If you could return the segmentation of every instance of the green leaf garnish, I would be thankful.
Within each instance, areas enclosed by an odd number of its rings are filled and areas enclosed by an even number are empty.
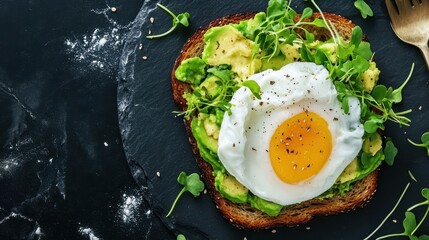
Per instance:
[[[352,33],[350,41],[350,45],[352,45],[359,46],[359,45],[362,41],[362,37],[363,33],[361,28],[358,26],[357,26],[352,29]]]
[[[285,14],[287,7],[287,1],[279,0],[270,0],[268,4],[267,11],[267,17],[272,18],[274,18],[282,16]]]
[[[174,201],[172,206],[171,206],[170,210],[166,216],[167,217],[171,214],[177,202],[181,195],[185,192],[189,192],[195,197],[199,196],[199,194],[203,191],[204,187],[204,183],[200,180],[199,176],[197,173],[193,173],[188,176],[187,176],[185,172],[181,172],[178,177],[177,179],[178,183],[179,183],[184,186]]]
[[[184,25],[182,26],[187,27],[189,26],[189,22],[190,14],[187,12],[181,13],[177,15],[176,15],[170,10],[166,7],[159,3],[157,3],[157,6],[166,11],[166,12],[172,16],[172,27],[167,31],[163,33],[155,35],[150,35],[145,37],[149,39],[159,38],[165,36],[169,34],[174,30],[180,25]]]
[[[409,138],[408,140],[411,144],[418,147],[422,147],[427,149],[427,154],[429,157],[429,132],[426,132],[422,134],[421,139],[422,143],[416,143],[412,141]]]
[[[414,63],[413,63],[409,74],[407,78],[403,83],[401,86],[396,89],[392,91],[391,95],[389,96],[391,100],[392,103],[398,103],[402,101],[402,91],[403,89],[410,79],[413,71],[414,69]]]
[[[407,236],[411,234],[416,227],[416,220],[415,215],[411,212],[407,211],[406,213],[405,211],[405,219],[403,220],[404,234]]]
[[[391,166],[393,165],[395,156],[397,155],[398,151],[398,149],[394,146],[393,142],[389,140],[389,141],[386,142],[386,145],[384,149],[385,160],[388,165]]]
[[[310,8],[308,7],[304,9],[300,18],[300,20],[304,20],[303,19],[311,17],[313,14],[313,10]]]
[[[401,233],[397,233],[385,235],[377,238],[376,240],[402,236],[407,237],[412,240],[427,240],[429,236],[427,235],[416,236],[415,234],[426,218],[429,213],[429,188],[422,188],[421,194],[425,199],[425,200],[410,207],[405,213],[405,217],[403,221],[403,227],[404,231]],[[416,208],[422,206],[426,206],[426,210],[424,214],[418,223],[417,222],[415,214],[411,211]],[[385,221],[393,212],[396,208],[399,202],[402,198],[405,192],[409,185],[408,183],[406,188],[395,206],[382,223],[382,224],[377,227],[369,236],[364,239],[365,240],[369,239],[381,226]]]
[[[362,18],[366,19],[368,15],[369,16],[373,16],[373,12],[370,6],[363,0],[357,0],[354,2],[354,6],[360,11]]]
[[[186,240],[186,238],[183,234],[179,234],[179,236],[178,234],[176,239],[179,240]]]
[[[261,99],[260,92],[260,87],[256,81],[252,80],[247,80],[242,83],[242,86],[244,86],[248,88],[257,99]]]
[[[379,115],[373,114],[369,119],[364,122],[364,128],[365,132],[369,133],[373,133],[377,131],[377,129],[384,129],[383,123],[383,119]]]
[[[379,225],[375,228],[373,232],[371,232],[368,236],[363,239],[365,240],[369,240],[383,225],[389,218],[394,212],[402,200],[410,185],[408,182],[404,189],[397,201],[392,209],[386,216]]]
[[[184,115],[187,120],[196,112],[207,113],[211,111],[217,111],[214,109],[219,109],[225,112],[230,112],[230,108],[231,104],[229,103],[234,93],[240,86],[236,80],[236,74],[230,70],[230,67],[225,65],[220,65],[218,66],[209,68],[206,72],[206,79],[210,76],[214,76],[219,79],[216,83],[219,89],[218,93],[215,97],[211,97],[206,94],[206,89],[202,86],[193,85],[193,92],[186,93],[182,96],[186,99],[187,105],[187,109],[182,112],[174,112],[179,115]]]

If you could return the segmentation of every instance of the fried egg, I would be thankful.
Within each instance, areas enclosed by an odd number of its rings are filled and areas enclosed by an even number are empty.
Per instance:
[[[360,105],[358,99],[349,96],[349,113],[345,114],[337,97],[337,92],[327,70],[322,66],[311,63],[298,62],[289,64],[277,71],[269,70],[254,75],[249,78],[256,81],[261,88],[261,99],[256,99],[248,88],[242,87],[236,91],[231,101],[231,114],[225,113],[220,129],[218,155],[226,170],[254,194],[263,199],[283,205],[295,204],[318,196],[330,188],[345,168],[357,155],[362,147],[363,127],[360,121]]]

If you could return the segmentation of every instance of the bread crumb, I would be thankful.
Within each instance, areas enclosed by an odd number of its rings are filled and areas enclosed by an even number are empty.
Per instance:
[[[422,106],[419,106],[418,110],[419,108],[420,112],[422,110]]]
[[[158,171],[157,170],[156,174],[159,178],[160,176],[160,172]]]
[[[150,31],[149,29],[148,34],[151,35],[151,30]]]
[[[233,220],[233,219],[229,219],[229,220],[232,224]]]
[[[151,24],[155,23],[154,22],[154,18],[153,17],[149,17],[151,18],[149,19]]]
[[[143,60],[147,60],[149,58],[147,56],[143,56],[142,58]]]
[[[310,230],[310,227],[306,227],[306,230]]]
[[[396,221],[398,220],[394,219],[391,221],[396,224],[398,222]]]
[[[276,233],[276,230],[274,229],[270,232],[275,233]]]
[[[139,47],[139,48],[137,49],[142,50],[143,46],[142,42],[141,44],[140,42]]]
[[[111,7],[110,11],[111,9],[111,12],[115,13],[117,10],[117,8],[115,7]]]
[[[107,147],[108,147],[108,143],[106,142],[104,142],[104,146]]]
[[[203,194],[207,194],[207,189],[204,189]]]

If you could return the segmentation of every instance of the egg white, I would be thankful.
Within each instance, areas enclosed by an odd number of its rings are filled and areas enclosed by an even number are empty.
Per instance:
[[[329,73],[324,67],[311,63],[298,62],[289,64],[277,71],[268,70],[249,77],[261,86],[261,99],[256,99],[248,89],[244,87],[240,88],[234,95],[231,101],[231,115],[225,113],[219,136],[219,144],[218,155],[226,170],[254,194],[266,200],[283,205],[289,205],[311,199],[318,196],[330,188],[345,168],[358,154],[362,145],[363,127],[360,121],[360,107],[358,99],[349,97],[349,114],[345,114],[337,97],[337,92],[332,82],[328,77]],[[289,184],[284,182],[277,176],[272,167],[269,154],[269,148],[271,137],[279,125],[289,118],[304,111],[315,112],[326,120],[332,136],[332,152],[327,162],[321,170],[311,178],[295,184]]]

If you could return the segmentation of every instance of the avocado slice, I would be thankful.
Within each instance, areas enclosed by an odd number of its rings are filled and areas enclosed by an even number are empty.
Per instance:
[[[380,71],[377,67],[375,62],[371,61],[369,63],[369,68],[364,72],[363,72],[361,76],[364,88],[367,92],[371,92],[377,83],[378,79],[379,79]]]
[[[226,175],[223,173],[219,172],[217,173],[216,174],[215,181],[215,185],[216,189],[220,192],[222,196],[226,198],[235,203],[245,203],[247,202],[248,194],[249,190],[236,180],[233,176]]]
[[[256,208],[260,210],[270,216],[278,216],[283,207],[283,206],[263,199],[253,195],[249,197],[249,201],[252,207]]]
[[[218,145],[217,139],[214,138],[208,135],[205,128],[204,127],[204,119],[198,118],[194,118],[191,124],[192,132],[194,136],[200,144],[204,145],[206,148],[216,154],[217,153]]]
[[[345,182],[353,180],[359,177],[359,172],[358,159],[356,158],[352,160],[352,161],[345,169],[338,178],[336,182],[338,184],[345,183]]]

